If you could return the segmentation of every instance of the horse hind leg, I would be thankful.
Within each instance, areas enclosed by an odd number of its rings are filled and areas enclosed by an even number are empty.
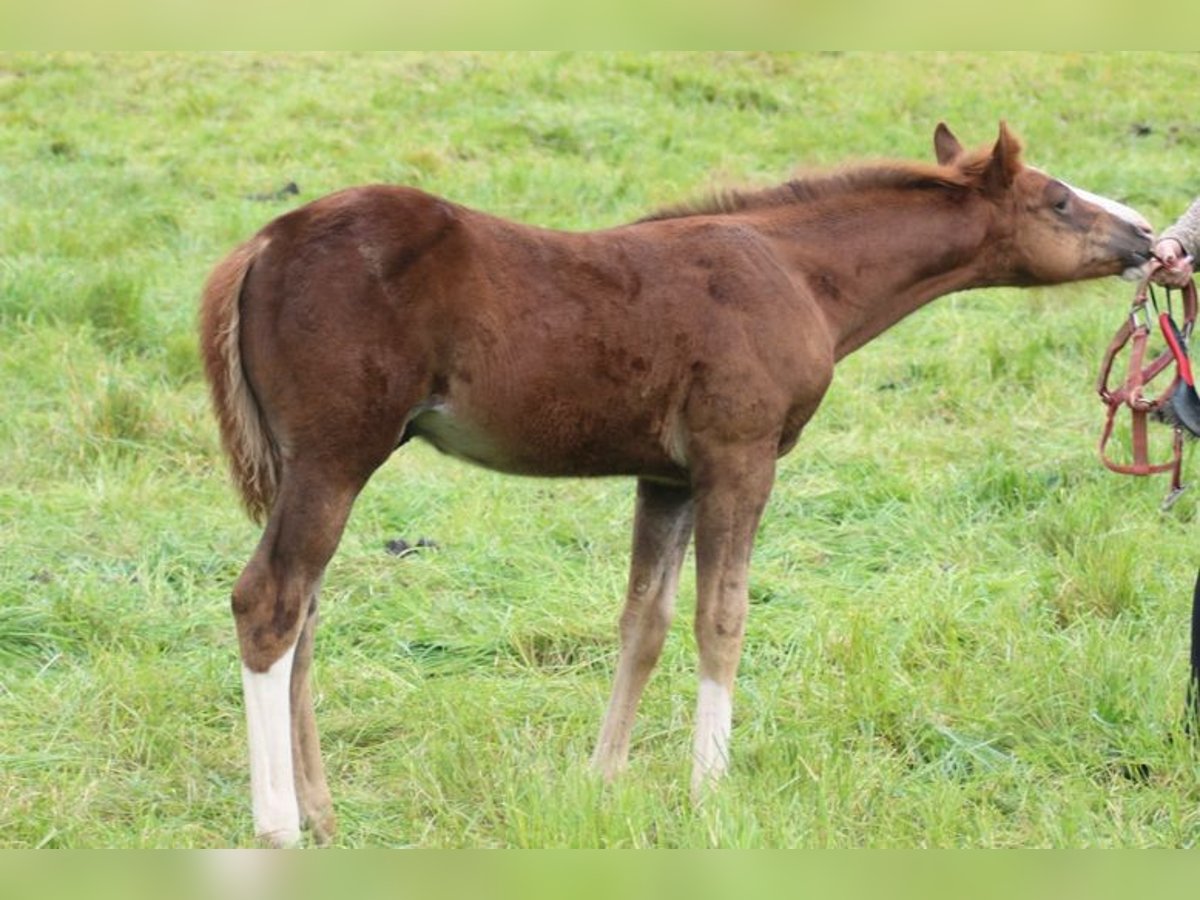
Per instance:
[[[309,828],[316,843],[323,846],[331,842],[336,826],[336,821],[321,754],[309,675],[312,663],[315,633],[318,617],[318,593],[314,588],[297,645],[292,667],[290,696],[291,710],[291,731],[294,777],[301,821]]]
[[[353,502],[366,479],[338,479],[318,469],[287,469],[263,536],[254,555],[235,585],[232,604],[241,654],[250,756],[251,795],[256,836],[275,846],[293,846],[300,841],[301,809],[310,817],[318,841],[328,841],[332,830],[328,790],[320,760],[308,680],[315,626],[315,600],[322,574],[340,539]]]
[[[625,767],[637,705],[660,655],[672,617],[681,564],[692,533],[692,502],[690,489],[663,485],[639,480],[627,598],[620,622],[621,644],[611,697],[592,760],[592,768],[607,778],[612,778]]]

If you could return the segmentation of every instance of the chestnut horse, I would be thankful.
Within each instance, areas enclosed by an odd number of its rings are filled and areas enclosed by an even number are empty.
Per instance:
[[[1020,144],[1002,122],[996,144],[966,153],[943,123],[933,135],[937,162],[860,165],[663,213],[618,228],[569,234],[506,221],[409,188],[371,185],[337,192],[277,218],[224,259],[209,277],[201,305],[202,351],[223,442],[249,513],[267,522],[259,545],[232,591],[248,722],[252,805],[256,834],[276,845],[294,844],[305,821],[319,844],[328,841],[335,826],[309,688],[319,585],[359,490],[395,449],[420,437],[443,452],[502,472],[544,476],[630,475],[638,479],[631,562],[613,690],[592,763],[607,778],[625,766],[637,703],[664,644],[685,549],[694,535],[697,577],[695,628],[699,657],[692,788],[696,796],[728,766],[734,681],[742,646],[751,547],[781,456],[792,448],[830,385],[835,363],[932,298],[981,285],[1043,285],[1137,271],[1150,259],[1151,233],[1145,220],[1128,208],[1075,189],[1022,163]]]

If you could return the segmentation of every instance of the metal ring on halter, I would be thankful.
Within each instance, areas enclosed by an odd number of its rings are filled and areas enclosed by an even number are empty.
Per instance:
[[[1140,302],[1135,302],[1130,311],[1130,320],[1132,328],[1136,330],[1140,327],[1144,327],[1148,330],[1152,330],[1152,321],[1150,312],[1147,308],[1145,299]],[[1145,318],[1145,325],[1139,324],[1138,317],[1139,312],[1143,313]]]

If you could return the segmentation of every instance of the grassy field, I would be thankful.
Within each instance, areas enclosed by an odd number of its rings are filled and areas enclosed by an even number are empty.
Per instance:
[[[733,775],[700,809],[686,802],[695,683],[689,566],[674,630],[644,701],[628,777],[606,789],[585,768],[607,695],[628,551],[632,482],[519,480],[470,468],[408,446],[367,486],[326,579],[316,674],[318,713],[344,846],[497,847],[1193,846],[1200,837],[1200,770],[1192,747],[1173,738],[1184,698],[1187,614],[1196,566],[1196,491],[1162,514],[1165,481],[1111,476],[1094,457],[1102,408],[1091,390],[1098,359],[1131,294],[1115,280],[1052,290],[971,292],[934,303],[844,362],[825,404],[781,470],[756,551],[750,620],[735,713]],[[252,845],[240,676],[227,595],[258,537],[229,488],[194,348],[195,301],[208,268],[235,243],[289,207],[354,182],[405,182],[520,221],[572,229],[612,225],[720,186],[780,182],[796,166],[883,157],[930,158],[933,126],[945,118],[968,146],[993,140],[1002,117],[1025,139],[1031,161],[1073,182],[1132,204],[1163,227],[1200,191],[1200,120],[1194,106],[1195,56],[1137,55],[0,55],[0,632],[0,847],[200,847]],[[438,547],[395,557],[386,542],[424,537]]]

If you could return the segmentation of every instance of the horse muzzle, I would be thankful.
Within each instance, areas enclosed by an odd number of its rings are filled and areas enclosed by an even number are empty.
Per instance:
[[[1153,232],[1148,225],[1130,222],[1125,230],[1111,242],[1110,247],[1121,263],[1120,277],[1131,282],[1145,279],[1149,274],[1151,265],[1154,260],[1153,251]]]
[[[1131,252],[1123,256],[1121,260],[1122,266],[1120,277],[1127,281],[1141,281],[1149,275],[1151,264],[1154,259],[1148,247],[1144,252],[1140,251]]]

